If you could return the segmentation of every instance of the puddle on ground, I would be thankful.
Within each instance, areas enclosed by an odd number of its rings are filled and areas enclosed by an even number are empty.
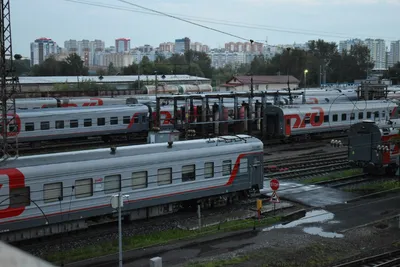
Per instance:
[[[332,232],[324,232],[322,228],[320,227],[307,227],[303,229],[304,232],[313,235],[317,235],[322,237],[333,238],[342,238],[345,236],[342,234],[340,234]]]
[[[304,217],[286,224],[280,224],[266,228],[263,229],[263,231],[269,231],[273,229],[291,228],[299,225],[313,223],[323,223],[329,221],[330,221],[334,218],[334,214],[325,210],[314,210],[306,213]]]

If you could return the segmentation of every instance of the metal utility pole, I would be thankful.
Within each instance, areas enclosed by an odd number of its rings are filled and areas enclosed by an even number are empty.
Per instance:
[[[293,104],[293,101],[291,93],[290,85],[289,68],[289,60],[290,52],[291,48],[289,47],[285,49],[287,49],[287,58],[288,56],[287,65],[287,82],[289,97],[289,103],[292,104]]]
[[[153,72],[155,73],[155,95],[157,99],[158,91],[158,81],[157,77],[158,79],[157,75],[157,71]]]
[[[118,194],[112,195],[111,200],[111,207],[118,210],[118,222],[119,250],[119,267],[121,267],[123,266],[122,247],[122,216],[121,211],[123,207],[124,203],[123,199],[129,197],[129,195],[122,195],[122,194],[120,191]]]
[[[251,97],[253,100],[254,96],[254,91],[253,78],[253,74],[251,74],[251,81],[250,79],[251,85],[250,83],[251,87],[250,89],[251,91]]]
[[[15,102],[14,95],[18,89],[17,82],[18,84],[18,79],[15,75],[15,71],[13,65],[13,56],[12,49],[11,28],[10,5],[10,0],[0,0],[1,4],[0,29],[1,27],[0,40],[0,64],[1,86],[1,111],[2,117],[0,126],[1,132],[1,156],[3,160],[7,159],[9,157],[18,156],[18,143],[17,141],[18,125],[16,118]],[[12,137],[13,139],[8,140],[8,137]]]

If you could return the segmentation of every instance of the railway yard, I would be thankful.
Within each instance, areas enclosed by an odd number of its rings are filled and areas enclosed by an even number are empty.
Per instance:
[[[364,257],[365,262],[385,261],[386,266],[397,266],[400,244],[400,221],[399,176],[395,174],[399,150],[396,141],[399,135],[397,103],[385,100],[346,102],[331,104],[264,105],[268,98],[265,94],[257,95],[259,102],[248,99],[249,105],[240,104],[247,94],[211,94],[204,96],[161,96],[150,103],[145,99],[121,98],[99,106],[109,100],[96,98],[91,107],[91,99],[69,99],[69,106],[60,106],[60,101],[27,99],[17,102],[16,128],[10,124],[8,143],[18,137],[20,158],[5,159],[0,170],[3,174],[0,217],[1,239],[27,252],[60,266],[115,266],[118,262],[118,227],[116,210],[110,206],[111,196],[120,192],[126,196],[122,210],[123,266],[148,266],[150,258],[162,256],[164,266],[334,266],[362,266],[357,260]],[[209,102],[209,98],[217,98],[217,103]],[[55,107],[41,107],[45,102]],[[160,105],[163,99],[171,102]]]

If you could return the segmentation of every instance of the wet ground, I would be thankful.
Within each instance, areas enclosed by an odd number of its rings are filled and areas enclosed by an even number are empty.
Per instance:
[[[337,205],[323,209],[317,208],[306,213],[305,217],[287,224],[279,224],[254,231],[242,231],[233,235],[221,234],[217,236],[200,238],[194,242],[179,242],[170,246],[161,246],[140,251],[126,252],[124,266],[149,266],[149,259],[158,256],[163,258],[163,267],[172,266],[183,266],[189,261],[215,260],[226,259],[242,255],[251,255],[256,252],[271,253],[279,250],[283,253],[289,253],[310,247],[318,247],[319,253],[324,249],[328,248],[334,252],[343,247],[342,253],[350,255],[371,246],[383,237],[388,238],[378,244],[385,244],[394,240],[400,240],[400,232],[397,227],[393,232],[385,234],[379,229],[360,230],[354,228],[370,222],[385,218],[392,214],[400,214],[400,196],[395,196],[384,199],[376,200],[367,200],[350,204]],[[83,266],[111,266],[117,262],[115,256],[108,261],[87,263]],[[237,266],[262,266],[254,263],[249,265],[243,264]],[[300,254],[300,259],[307,257]],[[282,266],[293,266],[291,265],[278,265]]]
[[[342,204],[351,199],[357,197],[357,195],[332,188],[325,187],[316,185],[305,185],[301,183],[288,181],[281,181],[279,189],[277,192],[278,196],[294,202],[300,203],[307,206],[314,207],[324,207],[330,205]],[[264,189],[261,190],[262,194],[269,196],[272,194],[269,183],[269,179],[264,182]]]

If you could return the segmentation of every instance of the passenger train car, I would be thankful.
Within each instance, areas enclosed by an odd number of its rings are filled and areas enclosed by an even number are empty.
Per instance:
[[[15,101],[16,110],[30,110],[34,109],[55,108],[81,107],[104,106],[113,105],[136,104],[138,103],[136,98],[130,97],[122,97],[118,98],[104,97],[96,97],[92,98],[88,97],[78,97],[74,98],[16,98]]]
[[[265,111],[268,135],[272,137],[279,137],[284,138],[302,136],[309,137],[315,135],[319,135],[323,133],[341,131],[347,131],[351,125],[365,119],[371,119],[375,121],[383,121],[392,118],[398,118],[398,112],[397,105],[392,102],[376,100],[378,101],[360,101],[352,103],[330,104],[311,105],[275,106],[267,106]]]
[[[259,191],[263,186],[263,143],[256,138],[246,135],[238,135],[196,140],[150,144],[104,149],[100,149],[20,157],[1,162],[0,174],[0,239],[7,241],[17,241],[85,228],[116,216],[110,204],[111,195],[120,192],[129,196],[121,212],[126,219],[133,220],[159,216],[174,212],[183,207],[195,206],[200,203],[204,208],[226,204],[217,202],[225,199],[229,202]]]
[[[366,173],[373,174],[393,174],[397,171],[398,164],[397,160],[400,155],[399,146],[400,136],[399,132],[400,128],[400,123],[397,119],[382,123],[377,123],[371,120],[366,120],[355,124],[350,127],[348,138],[348,142],[349,162],[354,166],[362,167]]]
[[[101,136],[104,141],[109,141],[112,136],[122,135],[129,137],[135,137],[139,135],[147,136],[150,127],[149,114],[155,115],[151,108],[145,105],[139,104],[133,104],[131,105],[124,105],[100,107],[84,108],[40,109],[42,110],[21,111],[16,114],[16,121],[17,125],[10,124],[8,131],[8,140],[13,141],[14,136],[18,136],[18,142],[28,142],[32,143],[51,140],[84,138],[97,136]],[[161,114],[161,128],[172,125],[170,119],[172,118],[173,108],[169,107],[162,107],[160,112]]]

